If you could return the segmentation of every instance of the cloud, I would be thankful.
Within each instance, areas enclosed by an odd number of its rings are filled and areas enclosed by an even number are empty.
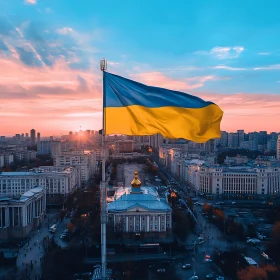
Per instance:
[[[195,92],[198,96],[206,100],[211,100],[221,107],[224,112],[224,116],[222,122],[222,129],[229,131],[235,131],[238,129],[245,129],[246,131],[261,130],[274,131],[278,129],[278,121],[280,118],[280,94],[248,94],[244,93],[228,94],[219,94],[208,92]]]
[[[180,80],[179,80],[165,76],[163,73],[159,72],[144,72],[146,73],[131,74],[131,77],[136,80],[148,85],[166,88],[174,90],[182,91],[195,89],[198,88],[203,87],[206,82],[208,81],[212,81],[227,80],[232,78],[228,76],[217,76],[213,75],[203,76],[198,76],[187,78]]]
[[[220,59],[236,58],[244,51],[244,47],[240,46],[236,46],[232,47],[215,47],[210,51],[210,55],[211,54]]]
[[[222,69],[232,71],[241,71],[248,70],[247,68],[233,67],[228,66],[224,65],[218,65],[211,68],[214,69]]]
[[[102,80],[101,73],[97,67],[89,70],[77,70],[71,69],[67,63],[62,59],[55,61],[52,67],[39,68],[38,66],[31,67],[18,60],[10,58],[5,58],[0,56],[0,87],[1,121],[3,121],[3,126],[1,123],[1,132],[7,134],[13,134],[17,131],[26,131],[30,130],[30,124],[34,125],[41,132],[50,134],[61,131],[66,128],[70,130],[77,130],[81,124],[84,128],[94,129],[100,129],[101,125],[102,97]]]
[[[64,28],[56,29],[56,33],[60,34],[61,35],[66,35],[73,34],[75,32],[74,29],[73,29],[70,27],[62,27]]]
[[[209,51],[199,50],[194,52],[195,55],[211,55],[219,59],[223,59],[238,58],[243,51],[244,51],[244,47],[240,46],[228,47],[222,47],[216,46]]]
[[[25,0],[24,2],[27,4],[37,4],[37,0]]]
[[[268,52],[259,52],[258,55],[270,55],[272,53]]]
[[[260,67],[253,68],[253,70],[280,70],[280,64],[275,64],[273,65],[272,65]]]

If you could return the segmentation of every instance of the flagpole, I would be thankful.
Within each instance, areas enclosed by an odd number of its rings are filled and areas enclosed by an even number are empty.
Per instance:
[[[106,206],[106,186],[105,167],[106,163],[105,150],[106,149],[105,144],[105,113],[104,115],[105,107],[105,91],[104,72],[107,68],[107,62],[104,58],[100,62],[100,69],[103,73],[103,105],[102,126],[102,180],[100,185],[101,191],[101,279],[103,280],[107,279],[106,258],[106,223],[107,219]]]

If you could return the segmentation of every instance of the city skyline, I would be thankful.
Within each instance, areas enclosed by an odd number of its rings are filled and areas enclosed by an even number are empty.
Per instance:
[[[99,2],[84,1],[82,6],[78,2],[60,1],[20,0],[16,1],[3,1],[0,16],[0,100],[0,134],[10,136],[16,133],[30,131],[30,127],[37,127],[42,135],[59,135],[82,129],[101,130],[102,106],[102,74],[99,68],[99,60],[104,57],[108,60],[108,71],[147,84],[186,92],[217,103],[225,113],[220,128],[229,132],[237,130],[279,132],[277,121],[280,117],[280,101],[278,72],[280,69],[277,31],[280,27],[277,12],[277,3],[271,7],[254,3],[254,7],[242,1],[236,1],[233,7],[228,3],[200,1],[200,3],[186,3],[182,1],[161,6],[142,1],[141,5],[124,1],[122,5],[113,1]]]

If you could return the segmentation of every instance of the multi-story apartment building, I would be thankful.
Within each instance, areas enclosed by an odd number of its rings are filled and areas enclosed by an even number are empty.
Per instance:
[[[37,150],[38,154],[41,155],[47,155],[51,153],[51,149],[50,146],[51,145],[51,141],[49,141],[43,140],[45,141],[41,141],[38,143]]]
[[[163,143],[163,136],[160,134],[155,134],[157,135],[153,135],[149,137],[149,143],[150,143],[149,145],[153,147],[156,150],[160,149],[159,148]]]
[[[71,167],[67,167],[62,170],[58,168],[52,167],[42,167],[31,170],[28,172],[4,172],[0,173],[0,196],[12,196],[21,195],[31,189],[38,186],[42,187],[46,190],[47,202],[49,204],[63,203],[67,196],[74,191],[78,187],[79,183],[77,179],[77,174],[75,168]]]
[[[59,155],[57,156],[61,155],[62,149],[61,141],[51,141],[50,144],[50,152],[52,157],[54,157],[55,155]]]
[[[96,170],[96,156],[94,152],[92,151],[74,151],[72,152],[64,152],[63,151],[61,155],[55,155],[54,158],[54,166],[59,167],[63,167],[72,166],[78,169],[79,173],[79,178],[82,184],[85,184],[94,174]]]
[[[5,165],[4,162],[4,155],[2,154],[0,154],[0,168],[1,168]]]

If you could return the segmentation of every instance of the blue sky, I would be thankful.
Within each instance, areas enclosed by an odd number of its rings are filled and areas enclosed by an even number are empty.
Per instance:
[[[86,126],[92,125],[86,119],[93,114],[96,121],[93,128],[98,128],[100,120],[100,108],[97,101],[101,99],[100,74],[98,67],[99,60],[104,57],[108,59],[108,71],[149,84],[180,90],[217,102],[225,112],[222,128],[228,130],[240,129],[240,122],[244,123],[246,130],[280,130],[279,126],[274,120],[280,116],[280,41],[280,22],[279,17],[280,1],[165,1],[105,1],[37,0],[2,0],[0,15],[0,58],[5,60],[5,73],[10,73],[19,69],[26,74],[13,84],[7,82],[11,77],[0,79],[0,98],[5,99],[5,106],[0,113],[9,123],[16,123],[17,115],[11,116],[12,109],[18,109],[15,105],[17,99],[24,99],[27,108],[19,114],[31,120],[30,112],[33,104],[49,103],[32,112],[44,127],[50,117],[58,125],[53,128],[55,132],[75,128],[78,122]],[[69,106],[72,97],[84,100],[77,108]],[[79,118],[73,126],[67,118],[71,114]],[[64,116],[56,115],[58,99]],[[4,129],[8,133],[17,126],[10,125]],[[64,79],[63,72],[71,78],[73,82]],[[35,76],[41,70],[41,79]],[[66,95],[69,90],[71,98]]]

